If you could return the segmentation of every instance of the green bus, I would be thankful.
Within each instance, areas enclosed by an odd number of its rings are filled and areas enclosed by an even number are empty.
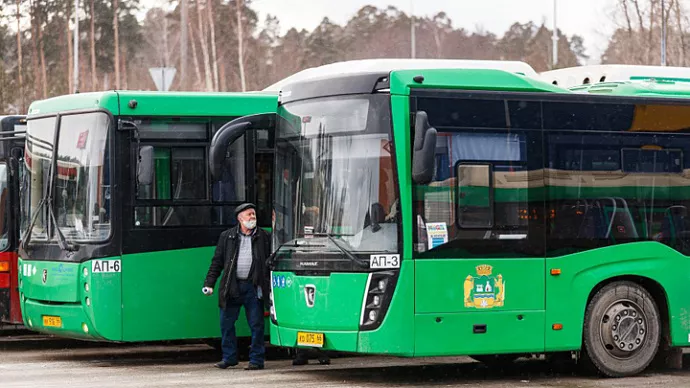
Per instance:
[[[499,64],[449,68],[441,61],[437,66],[415,69],[387,64],[376,71],[323,74],[319,79],[301,80],[282,87],[278,110],[263,116],[275,116],[274,236],[279,238],[272,264],[270,343],[288,347],[318,347],[328,350],[413,357],[468,355],[485,362],[509,361],[525,354],[571,355],[606,376],[632,376],[675,347],[690,346],[690,300],[683,295],[690,276],[690,159],[683,156],[690,151],[690,90],[681,84],[664,86],[626,83],[576,93],[504,68]],[[235,137],[262,121],[255,117],[239,119],[224,128]]]
[[[240,202],[251,201],[257,203],[259,226],[270,227],[273,154],[272,135],[267,130],[249,133],[224,151],[218,163],[231,166],[216,180],[208,174],[208,151],[214,135],[224,124],[239,117],[276,108],[276,93],[207,93],[110,91],[62,96],[32,103],[28,113],[26,147],[24,161],[28,185],[22,202],[24,238],[19,251],[19,287],[24,324],[32,330],[64,337],[109,341],[147,341],[193,339],[212,339],[220,337],[217,299],[202,295],[203,281],[220,233],[237,222],[233,210]],[[240,321],[237,336],[250,336],[247,323]]]

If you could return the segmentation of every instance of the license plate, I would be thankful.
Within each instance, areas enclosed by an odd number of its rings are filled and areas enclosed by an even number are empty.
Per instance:
[[[324,341],[324,335],[325,334],[321,333],[298,332],[297,339],[297,344],[300,346],[323,347]]]
[[[43,325],[47,327],[62,327],[62,324],[61,317],[57,316],[43,316]]]

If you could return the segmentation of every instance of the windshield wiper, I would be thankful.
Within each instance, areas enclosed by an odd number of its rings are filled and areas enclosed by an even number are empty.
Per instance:
[[[77,250],[78,246],[68,243],[64,235],[60,229],[57,222],[53,209],[50,203],[48,207],[50,216],[54,223],[57,237],[57,241],[60,248],[65,251],[69,252],[73,252]]]
[[[316,233],[311,236],[322,237],[327,237],[347,258],[357,265],[362,268],[368,268],[368,264],[359,259],[349,250],[338,242],[336,238],[332,234],[326,233]]]
[[[46,202],[46,197],[43,197],[39,203],[36,211],[28,227],[26,232],[26,236],[23,240],[22,245],[25,248],[29,243],[31,239],[32,231],[44,205]]]

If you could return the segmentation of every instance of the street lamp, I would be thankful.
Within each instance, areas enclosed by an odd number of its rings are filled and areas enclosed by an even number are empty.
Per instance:
[[[667,36],[666,38],[667,33],[666,28],[665,4],[665,0],[661,0],[661,18],[662,27],[661,50],[661,66],[666,66],[666,42]]]
[[[554,14],[553,15],[553,34],[552,39],[553,43],[552,56],[552,69],[555,69],[558,61],[558,45],[557,22],[556,18],[557,16],[557,0],[554,0],[553,9]]]
[[[416,29],[414,17],[414,11],[413,4],[414,0],[410,0],[410,7],[411,39],[411,58],[415,58],[416,56]]]

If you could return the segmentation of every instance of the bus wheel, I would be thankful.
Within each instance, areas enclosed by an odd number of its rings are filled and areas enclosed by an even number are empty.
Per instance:
[[[520,355],[508,354],[497,354],[495,355],[474,355],[468,356],[473,359],[482,363],[490,367],[505,367],[511,365]]]
[[[643,371],[653,360],[659,347],[661,330],[659,310],[651,294],[644,287],[629,281],[618,281],[607,285],[597,292],[588,305],[586,310],[583,334],[583,360],[585,365],[608,377],[621,377],[634,375]]]

